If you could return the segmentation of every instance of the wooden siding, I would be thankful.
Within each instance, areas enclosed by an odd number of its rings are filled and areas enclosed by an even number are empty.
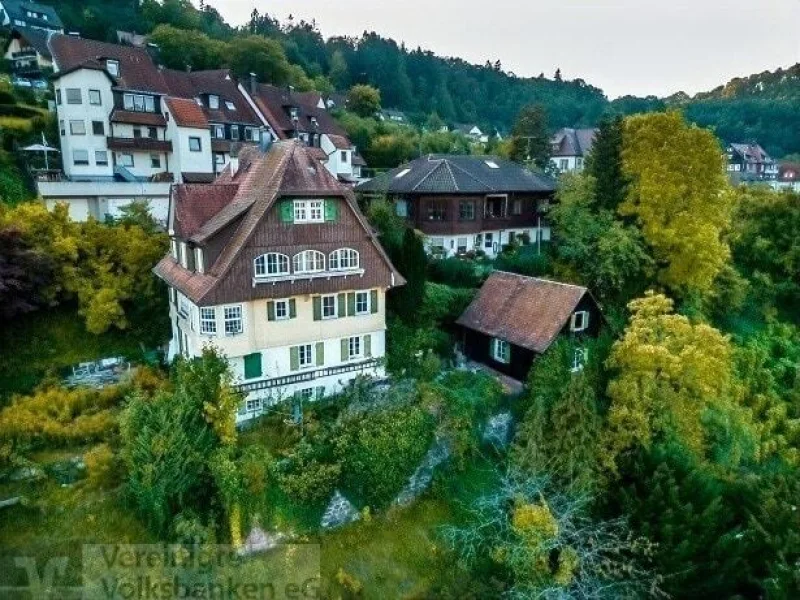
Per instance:
[[[391,271],[377,250],[346,201],[342,198],[336,198],[339,209],[337,222],[299,224],[282,222],[280,216],[280,199],[276,200],[248,242],[239,253],[222,281],[203,301],[202,305],[214,305],[268,298],[283,298],[300,295],[331,293],[356,289],[388,288],[391,284]],[[326,255],[326,269],[329,253],[340,248],[351,248],[359,252],[360,266],[365,271],[363,275],[338,276],[327,278],[304,279],[301,274],[297,280],[272,283],[266,282],[253,285],[255,257],[270,252],[278,252],[289,256],[290,261],[296,253],[309,249],[318,250]]]

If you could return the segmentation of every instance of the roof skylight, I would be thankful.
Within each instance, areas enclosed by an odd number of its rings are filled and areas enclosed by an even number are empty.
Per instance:
[[[486,160],[484,161],[487,166],[493,169],[498,169],[499,167],[499,165],[495,162],[491,160]]]
[[[395,178],[401,178],[408,174],[411,170],[410,168],[406,168],[404,169],[395,175]]]

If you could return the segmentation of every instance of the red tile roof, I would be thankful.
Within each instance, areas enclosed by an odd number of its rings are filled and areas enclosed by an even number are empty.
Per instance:
[[[583,287],[498,271],[494,271],[482,286],[477,296],[456,322],[462,326],[539,353],[545,352],[570,319],[578,304],[589,291]]]
[[[342,150],[347,150],[352,148],[352,144],[349,139],[345,136],[337,135],[333,134],[329,134],[328,136],[335,148]]]
[[[203,129],[208,128],[209,124],[207,119],[201,107],[197,105],[196,101],[192,99],[170,97],[165,99],[170,112],[178,125],[182,127],[199,128]]]
[[[172,225],[176,236],[182,239],[189,239],[209,220],[221,211],[233,199],[238,189],[238,184],[184,184],[174,186],[172,202],[175,208],[174,217]]]
[[[208,121],[219,123],[236,123],[258,127],[264,125],[239,90],[237,82],[228,69],[219,69],[217,70],[195,71],[190,72],[171,70],[163,70],[163,77],[168,87],[171,96],[186,98],[201,98],[203,102],[202,109]],[[211,109],[208,105],[208,94],[218,95],[219,99],[219,109]],[[228,108],[227,102],[231,102],[233,108]]]

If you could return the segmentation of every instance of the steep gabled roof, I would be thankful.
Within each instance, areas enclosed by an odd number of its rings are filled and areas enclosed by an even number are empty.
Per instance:
[[[498,271],[494,271],[482,286],[477,296],[456,322],[465,327],[541,354],[546,351],[568,322],[579,303],[589,291],[583,287]]]
[[[590,152],[593,145],[594,139],[598,130],[593,128],[585,129],[562,128],[552,137],[551,142],[554,148],[552,155],[555,157],[564,156],[575,156],[586,157]]]
[[[728,145],[738,154],[747,162],[757,163],[772,162],[771,158],[761,146],[757,143],[748,144],[744,143],[732,143]]]
[[[265,84],[259,84],[253,97],[254,101],[276,133],[283,139],[290,138],[293,132],[324,133],[347,137],[346,132],[331,116],[326,110],[308,105],[301,95],[290,91],[289,89]],[[297,108],[297,121],[293,122],[289,112],[292,107]],[[316,119],[316,125],[311,119]]]
[[[555,181],[547,176],[534,173],[511,161],[493,156],[441,155],[428,155],[402,165],[358,186],[355,191],[372,192],[423,194],[467,193],[474,194],[521,192],[551,192],[555,190]]]
[[[208,121],[219,123],[235,123],[256,126],[262,125],[261,121],[240,92],[234,76],[226,69],[199,71],[181,71],[165,69],[162,73],[171,96],[183,98],[201,98],[203,102],[202,110]],[[217,95],[219,99],[219,109],[211,109],[207,104],[207,98],[209,94]],[[233,108],[228,108],[226,101],[232,103]]]
[[[53,6],[38,3],[25,0],[3,0],[2,4],[9,16],[12,23],[17,19],[22,20],[28,23],[49,29],[63,29],[63,24],[58,14]],[[28,16],[28,11],[46,15],[47,19],[41,19]]]
[[[47,59],[53,59],[48,44],[48,38],[54,33],[46,30],[24,27],[15,27],[12,31],[11,37],[22,39],[41,56]]]
[[[157,275],[179,290],[196,303],[202,303],[221,283],[278,198],[287,196],[316,197],[340,197],[349,206],[363,231],[364,236],[379,254],[395,285],[402,285],[404,279],[394,268],[359,210],[352,191],[341,185],[301,142],[293,140],[274,143],[266,154],[254,146],[244,147],[240,152],[238,170],[233,174],[229,164],[213,184],[206,185],[178,185],[173,188],[171,215],[175,235],[200,246],[219,239],[223,231],[231,232],[212,264],[206,265],[204,274],[190,272],[182,267],[170,256],[163,258],[154,270]]]

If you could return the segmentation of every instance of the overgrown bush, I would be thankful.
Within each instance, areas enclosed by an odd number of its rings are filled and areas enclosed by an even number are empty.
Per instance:
[[[335,488],[341,472],[341,466],[336,462],[327,462],[323,456],[322,447],[326,445],[326,440],[321,437],[311,441],[303,440],[298,444],[287,461],[278,464],[276,475],[280,487],[287,495],[298,500],[302,503],[311,504],[325,501],[330,498]]]
[[[452,257],[430,261],[428,267],[429,278],[433,281],[455,287],[461,287],[471,288],[478,287],[481,283],[481,278],[480,273],[476,270],[474,261]]]
[[[85,454],[84,460],[87,470],[87,479],[89,483],[95,487],[102,488],[109,488],[114,486],[117,482],[119,473],[117,460],[111,448],[106,444],[99,444]]]
[[[539,254],[535,246],[521,246],[513,249],[498,256],[494,263],[495,269],[515,273],[522,275],[537,277],[546,275],[552,272],[551,261],[545,249]]]
[[[435,423],[433,417],[420,407],[413,406],[395,410],[388,410],[368,414],[343,422],[334,439],[335,453],[342,466],[342,488],[356,501],[372,507],[383,507],[391,501],[404,485],[426,453],[432,442]]]
[[[419,377],[423,362],[430,353],[435,353],[442,356],[448,356],[452,349],[452,343],[449,336],[443,331],[430,326],[419,328],[409,326],[399,319],[394,318],[389,320],[387,331],[387,345],[389,349],[386,356],[386,367],[389,372],[398,376]]]
[[[434,322],[439,325],[452,325],[472,301],[476,293],[475,289],[460,287],[454,287],[443,284],[428,282],[425,288],[425,294],[421,314],[426,321]]]

